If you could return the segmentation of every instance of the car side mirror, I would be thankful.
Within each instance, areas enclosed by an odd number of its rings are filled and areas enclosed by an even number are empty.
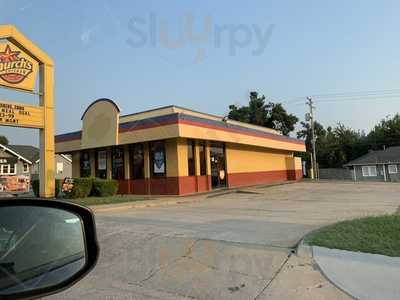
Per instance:
[[[85,276],[95,265],[97,261],[99,250],[97,241],[95,223],[93,215],[89,209],[80,206],[65,202],[53,200],[25,199],[0,200],[0,299],[33,299],[57,293],[71,286]]]

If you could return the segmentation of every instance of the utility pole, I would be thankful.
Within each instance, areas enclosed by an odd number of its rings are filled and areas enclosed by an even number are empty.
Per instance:
[[[317,169],[316,150],[316,143],[315,130],[314,109],[316,108],[314,105],[312,97],[307,97],[307,103],[306,103],[309,107],[310,111],[307,115],[307,119],[310,121],[311,135],[312,154],[311,161],[311,165],[313,173],[313,179],[317,179],[318,177]]]

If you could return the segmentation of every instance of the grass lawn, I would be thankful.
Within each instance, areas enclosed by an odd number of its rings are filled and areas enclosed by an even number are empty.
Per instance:
[[[395,257],[400,257],[400,215],[396,214],[376,217],[370,217],[341,222],[325,228],[310,236],[305,242],[309,244],[329,248],[376,254],[380,254]]]
[[[73,199],[62,199],[62,200],[86,206],[105,204],[112,204],[137,201],[151,200],[155,198],[146,197],[130,196],[114,195],[116,196],[104,197],[92,197]]]

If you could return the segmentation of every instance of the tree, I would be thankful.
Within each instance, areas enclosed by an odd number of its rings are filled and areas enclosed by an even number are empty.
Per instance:
[[[312,148],[311,141],[311,132],[310,123],[301,121],[303,122],[299,123],[301,124],[302,128],[301,130],[297,132],[297,138],[306,140],[305,141],[307,151],[311,152]],[[317,144],[321,142],[319,141],[326,136],[326,131],[322,125],[316,121],[314,123],[314,129],[316,141]]]
[[[260,96],[257,92],[250,92],[250,97],[248,106],[237,107],[236,105],[229,105],[229,112],[228,116],[230,119],[274,129],[280,131],[283,135],[287,135],[294,130],[295,126],[299,119],[295,115],[287,113],[281,103],[266,102],[266,98],[264,95]]]
[[[6,136],[0,135],[0,144],[7,145],[9,144],[9,142]]]
[[[387,117],[381,121],[378,125],[375,126],[367,136],[368,142],[373,150],[381,149],[385,146],[395,146],[400,145],[400,115],[396,114],[393,118]]]
[[[267,118],[266,127],[273,128],[281,132],[286,136],[295,129],[295,125],[299,120],[296,116],[292,114],[288,114],[284,108],[281,103],[273,103],[271,102],[267,104],[267,109],[269,112],[269,117]]]
[[[311,157],[312,149],[311,136],[311,132],[310,123],[301,121],[302,130],[301,128],[301,130],[297,132],[297,138],[306,140],[305,141],[306,149],[307,153],[299,153],[296,155],[301,157],[303,161],[306,161],[307,167],[308,169],[311,168]],[[314,123],[316,143],[316,150],[321,149],[320,145],[323,144],[320,139],[324,139],[326,135],[326,131],[321,124],[315,121]],[[320,157],[318,151],[317,152],[317,161],[319,157]]]
[[[364,132],[356,131],[340,123],[339,122],[335,128],[329,127],[325,130],[322,125],[315,121],[314,128],[315,126],[317,162],[320,168],[339,168],[348,162],[368,152],[368,148]],[[302,156],[309,166],[310,161],[311,145],[311,131],[309,123],[301,122],[303,129],[297,132],[297,137],[300,138],[305,139],[307,154],[303,154]]]

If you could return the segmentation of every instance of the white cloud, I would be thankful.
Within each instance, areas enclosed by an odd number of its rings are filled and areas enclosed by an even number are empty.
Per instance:
[[[83,30],[80,36],[81,41],[84,46],[90,45],[89,44],[93,39],[93,34],[96,30],[96,27],[98,26],[94,26],[94,27]]]

